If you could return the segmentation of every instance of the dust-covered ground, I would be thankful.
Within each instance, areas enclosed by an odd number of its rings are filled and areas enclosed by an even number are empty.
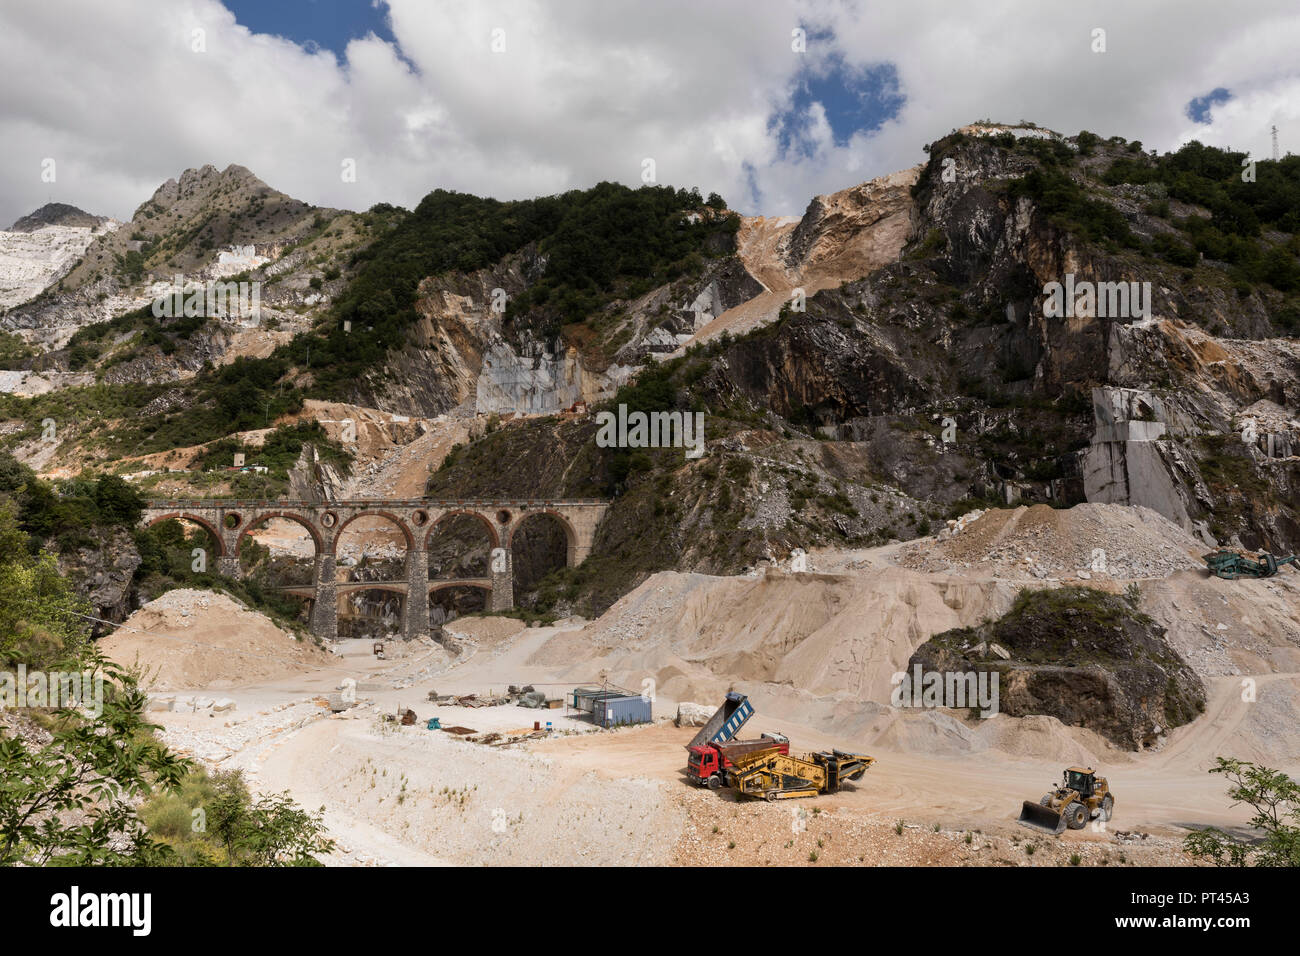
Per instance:
[[[1179,844],[1190,827],[1244,827],[1249,812],[1226,799],[1223,778],[1207,773],[1217,755],[1256,760],[1300,777],[1300,577],[1287,570],[1273,580],[1224,582],[1181,561],[1194,542],[1129,509],[1090,506],[1043,521],[1025,521],[1025,510],[993,515],[983,537],[965,541],[975,559],[954,559],[957,538],[810,555],[808,573],[769,569],[737,578],[661,572],[596,619],[529,628],[512,619],[488,617],[454,620],[447,647],[426,641],[388,646],[387,660],[373,658],[369,642],[342,642],[324,659],[304,661],[288,674],[219,676],[234,709],[221,714],[167,711],[156,714],[172,744],[219,767],[241,767],[262,790],[288,790],[307,807],[323,806],[341,864],[464,864],[1107,865],[1188,864]],[[979,719],[961,711],[901,711],[890,706],[891,677],[929,635],[1002,615],[1022,587],[1051,586],[1065,576],[988,574],[980,557],[1006,545],[1005,533],[1032,534],[1039,553],[1070,569],[1096,546],[1125,555],[1122,574],[1069,579],[1119,590],[1135,582],[1143,604],[1207,685],[1206,712],[1141,754],[1119,750],[1095,733],[1045,717]],[[757,709],[743,736],[781,730],[796,751],[838,749],[869,753],[877,761],[860,781],[835,794],[773,805],[692,787],[683,774],[691,729],[670,723],[680,701],[715,705],[730,688],[748,694]],[[427,693],[482,695],[529,683],[558,699],[578,685],[606,682],[655,696],[656,724],[604,732],[566,708],[470,707],[430,703]],[[1015,826],[1022,800],[1039,798],[1073,764],[1091,765],[1108,778],[1117,803],[1110,825],[1049,837]],[[353,680],[359,706],[332,716],[323,698]],[[425,727],[431,716],[450,726],[503,735],[492,745]],[[419,719],[400,728],[379,719],[409,706]],[[506,744],[537,725],[548,733]]]

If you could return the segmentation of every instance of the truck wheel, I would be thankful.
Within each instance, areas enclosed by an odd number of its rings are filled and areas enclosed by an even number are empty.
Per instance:
[[[708,778],[707,784],[708,788],[715,791],[721,788],[722,785],[721,774],[715,773]]]
[[[1100,806],[1099,815],[1099,819],[1105,822],[1111,819],[1113,808],[1113,799],[1109,794],[1103,798]]]
[[[1088,812],[1084,805],[1076,801],[1072,801],[1067,807],[1065,811],[1065,817],[1068,827],[1075,830],[1082,829],[1086,825],[1088,818]]]
[[[1045,806],[1050,806],[1052,799],[1052,794],[1045,794],[1040,800],[1040,805]]]

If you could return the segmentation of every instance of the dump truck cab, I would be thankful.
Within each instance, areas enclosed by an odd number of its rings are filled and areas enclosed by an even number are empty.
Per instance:
[[[689,747],[687,771],[692,781],[698,785],[704,786],[714,777],[723,771],[723,759],[716,746],[712,744],[707,744]]]
[[[726,773],[734,768],[732,762],[723,751],[722,744],[710,743],[689,746],[687,774],[696,784],[716,789],[727,785]],[[757,740],[731,742],[726,749],[732,753],[774,747],[783,753],[789,753],[789,741],[785,735],[774,732],[762,734]]]
[[[688,753],[687,775],[698,784],[716,787],[724,783],[725,765],[724,759],[718,751],[718,745],[732,741],[754,712],[753,706],[746,695],[735,692],[727,692],[722,704],[686,746]]]

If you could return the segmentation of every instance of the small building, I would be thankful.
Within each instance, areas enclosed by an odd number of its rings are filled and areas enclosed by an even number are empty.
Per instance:
[[[572,706],[578,711],[591,714],[593,722],[602,727],[609,727],[652,722],[652,704],[649,698],[615,687],[607,686],[602,688],[590,687],[575,688],[571,697]]]
[[[597,703],[592,719],[603,728],[631,724],[648,723],[652,721],[652,704],[650,698],[639,695],[622,695],[615,697],[609,697]]]
[[[571,698],[571,706],[576,710],[586,713],[594,713],[596,701],[612,696],[621,696],[628,693],[620,688],[613,688],[608,686],[602,687],[578,687],[573,690]]]

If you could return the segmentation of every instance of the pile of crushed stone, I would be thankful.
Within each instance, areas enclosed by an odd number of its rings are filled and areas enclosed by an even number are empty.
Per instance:
[[[332,660],[330,654],[280,628],[267,617],[224,594],[194,589],[172,589],[139,609],[113,633],[97,642],[102,652],[117,663],[140,673],[142,685],[152,690],[226,687],[310,670]]]
[[[955,534],[946,534],[904,547],[897,553],[900,566],[927,572],[971,571],[1011,579],[1123,581],[1165,577],[1178,571],[1205,568],[1200,555],[1208,549],[1202,542],[1160,514],[1143,506],[1086,503],[1059,510],[1044,504],[986,511]]]

